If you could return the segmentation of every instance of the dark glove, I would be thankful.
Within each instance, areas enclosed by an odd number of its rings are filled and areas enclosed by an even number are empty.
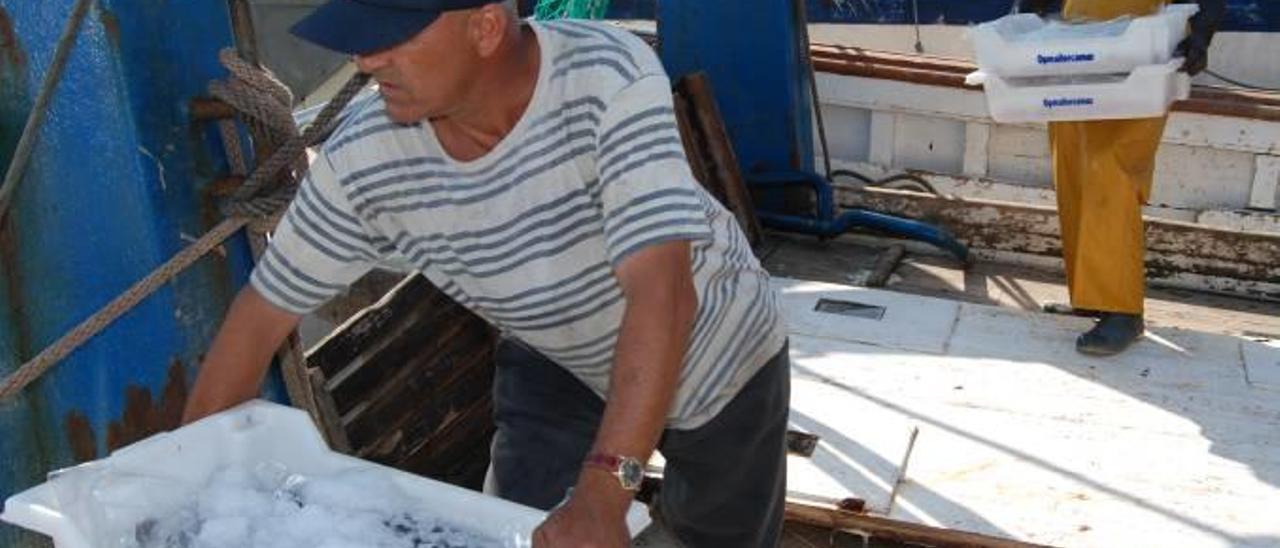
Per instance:
[[[1226,13],[1226,0],[1197,0],[1200,10],[1190,21],[1190,35],[1176,48],[1176,55],[1186,59],[1181,70],[1193,76],[1197,75],[1208,67],[1209,57],[1209,48],[1213,38]]]
[[[1035,13],[1043,17],[1051,13],[1055,13],[1060,11],[1059,4],[1059,0],[1021,0],[1019,6],[1019,13]]]
[[[1212,39],[1212,34],[1207,35],[1203,33],[1193,32],[1177,46],[1175,56],[1186,59],[1180,70],[1194,77],[1208,68],[1209,47]]]

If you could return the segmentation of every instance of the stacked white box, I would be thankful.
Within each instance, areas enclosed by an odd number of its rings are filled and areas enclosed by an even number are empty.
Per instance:
[[[1151,16],[1128,17],[1111,21],[1073,24],[1026,14],[1015,14],[975,27],[971,33],[980,70],[969,77],[969,83],[985,85],[991,117],[1000,123],[1023,123],[1057,121],[1077,121],[1155,117],[1165,114],[1172,103],[1190,96],[1190,77],[1177,70],[1183,61],[1174,57],[1175,46],[1186,37],[1188,20],[1199,10],[1195,5],[1172,5]]]

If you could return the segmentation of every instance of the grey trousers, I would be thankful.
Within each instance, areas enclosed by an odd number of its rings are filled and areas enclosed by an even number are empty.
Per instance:
[[[790,392],[790,363],[786,346],[745,385],[718,416],[695,430],[665,430],[658,447],[667,462],[659,502],[662,520],[687,548],[772,548],[779,545],[785,501],[785,444]],[[505,499],[546,510],[559,503],[576,481],[582,462],[594,441],[605,403],[566,370],[519,342],[507,340],[499,345],[494,393],[496,432],[493,444],[489,488]]]

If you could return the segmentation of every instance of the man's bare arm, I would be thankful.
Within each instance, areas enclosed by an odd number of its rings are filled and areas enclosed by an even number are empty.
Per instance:
[[[182,420],[184,424],[228,408],[257,396],[274,353],[299,322],[300,316],[283,310],[270,303],[250,286],[245,286],[234,300],[203,362],[194,387],[185,408]]]
[[[618,269],[618,275],[627,304],[614,357],[614,364],[606,408],[594,447],[596,451],[645,459],[652,452],[663,430],[674,396],[698,305],[691,272],[689,242],[679,241],[652,246],[627,259]]]
[[[627,303],[615,352],[611,381],[603,417],[593,447],[595,452],[636,458],[644,462],[658,443],[677,388],[698,305],[692,278],[689,242],[677,241],[647,247],[624,260],[616,271]],[[535,534],[534,547],[625,546],[627,538],[623,518],[633,494],[622,489],[617,479],[598,469],[583,469],[568,505],[555,512]]]

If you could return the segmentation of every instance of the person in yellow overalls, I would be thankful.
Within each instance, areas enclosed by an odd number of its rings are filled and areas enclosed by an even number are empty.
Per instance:
[[[1143,319],[1145,282],[1143,205],[1147,202],[1152,186],[1156,154],[1166,123],[1165,117],[1147,119],[1052,123],[1049,130],[1065,264],[1072,311],[1098,318],[1095,326],[1077,339],[1077,351],[1092,355],[1113,355],[1121,352],[1142,336],[1145,328]],[[1184,70],[1193,76],[1207,68],[1209,44],[1226,11],[1225,0],[1199,0],[1200,12],[1191,20],[1189,37],[1178,46],[1178,55],[1185,58]],[[1120,17],[1149,15],[1159,10],[1168,0],[1066,0],[1060,11],[1065,21],[1104,21]],[[1023,0],[1023,10],[1045,15],[1063,3],[1059,0]]]

